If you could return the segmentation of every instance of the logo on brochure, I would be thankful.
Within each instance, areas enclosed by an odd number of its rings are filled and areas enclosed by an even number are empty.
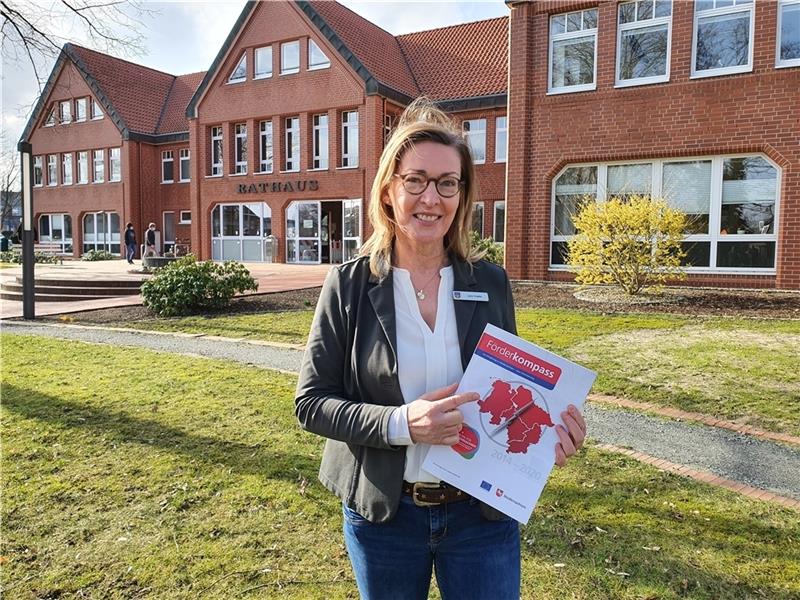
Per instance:
[[[459,432],[459,441],[450,447],[455,451],[461,455],[464,459],[470,459],[474,457],[480,445],[480,437],[477,431],[471,427],[463,423],[462,428]]]
[[[497,497],[502,497],[504,493],[503,490],[498,488],[495,493]]]
[[[480,487],[484,490],[486,491],[490,491],[493,485],[486,481],[481,481]]]

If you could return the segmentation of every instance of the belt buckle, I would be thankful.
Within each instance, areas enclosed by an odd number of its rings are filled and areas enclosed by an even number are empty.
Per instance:
[[[425,507],[438,506],[442,502],[428,502],[418,499],[417,494],[418,489],[435,489],[440,487],[440,484],[436,483],[426,482],[414,482],[412,490],[412,499],[415,505],[419,507]]]

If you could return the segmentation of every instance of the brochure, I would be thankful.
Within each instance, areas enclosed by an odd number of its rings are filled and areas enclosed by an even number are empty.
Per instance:
[[[459,385],[457,393],[474,391],[480,395],[480,400],[460,406],[465,421],[455,446],[432,446],[422,466],[424,470],[522,523],[527,523],[555,463],[555,447],[558,442],[555,426],[563,423],[560,415],[571,403],[582,411],[585,399],[596,377],[596,373],[550,352],[490,324],[485,329]]]

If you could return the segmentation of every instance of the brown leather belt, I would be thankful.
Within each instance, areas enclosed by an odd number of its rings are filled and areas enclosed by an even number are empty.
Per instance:
[[[439,484],[435,483],[421,482],[411,483],[404,480],[402,488],[403,493],[411,496],[415,504],[420,507],[433,506],[466,500],[470,498],[468,494],[454,487],[443,482]]]

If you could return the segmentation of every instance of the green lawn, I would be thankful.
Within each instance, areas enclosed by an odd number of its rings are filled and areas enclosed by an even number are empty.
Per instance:
[[[339,504],[315,479],[323,441],[298,429],[292,411],[294,378],[237,364],[146,351],[2,334],[3,503],[2,582],[4,598],[62,597],[123,598],[355,598],[355,588],[341,538]],[[581,598],[796,598],[800,593],[800,514],[661,472],[631,460],[590,448],[553,476],[529,525],[523,529],[523,597],[546,599]]]
[[[686,317],[672,314],[602,314],[560,309],[520,309],[516,312],[520,336],[598,371],[599,375],[593,391],[714,415],[719,418],[739,421],[770,430],[800,435],[800,321]],[[186,332],[302,344],[312,323],[312,310],[167,319],[149,319],[117,325],[144,329]]]

